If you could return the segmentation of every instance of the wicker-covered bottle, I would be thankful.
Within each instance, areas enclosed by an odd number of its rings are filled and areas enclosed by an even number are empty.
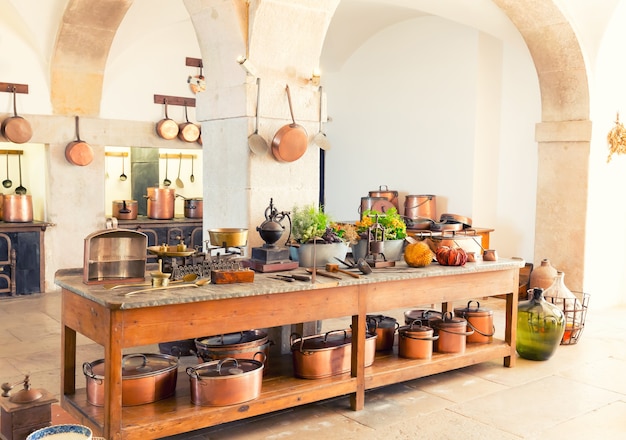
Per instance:
[[[533,288],[528,292],[532,291],[532,299],[520,302],[518,306],[516,350],[522,358],[533,360],[548,360],[554,353],[561,341],[565,330],[566,321],[564,313],[560,308],[546,301],[543,296],[544,289],[540,288]]]

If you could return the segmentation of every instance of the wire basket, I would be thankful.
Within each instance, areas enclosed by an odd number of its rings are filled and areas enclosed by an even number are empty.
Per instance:
[[[566,327],[563,337],[561,341],[561,345],[572,345],[577,343],[581,336],[584,329],[590,294],[581,292],[571,292],[576,295],[576,299],[549,297],[545,297],[545,300],[554,304],[562,308],[566,318]]]

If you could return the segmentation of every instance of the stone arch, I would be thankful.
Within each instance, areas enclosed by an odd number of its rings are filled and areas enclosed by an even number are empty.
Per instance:
[[[67,5],[60,24],[51,62],[51,101],[54,114],[98,115],[100,108],[104,72],[109,51],[117,30],[125,14],[132,4],[132,0],[70,0]]]
[[[568,283],[575,290],[582,291],[584,276],[584,258],[573,259],[570,255],[584,255],[586,224],[588,175],[591,133],[589,88],[585,60],[573,29],[553,0],[493,0],[508,16],[524,38],[536,68],[540,87],[542,121],[536,125],[536,139],[538,143],[537,203],[535,222],[535,260],[548,258],[561,270],[568,273]],[[576,241],[570,237],[580,237]]]

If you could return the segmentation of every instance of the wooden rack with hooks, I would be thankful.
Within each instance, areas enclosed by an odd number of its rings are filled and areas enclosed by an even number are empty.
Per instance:
[[[24,154],[23,150],[0,150],[0,156],[3,155],[22,155]]]
[[[161,159],[196,159],[197,157],[196,155],[192,154],[160,154],[159,157]]]
[[[0,82],[0,92],[4,92],[13,93],[13,92],[15,88],[15,93],[19,93],[28,94],[29,92],[29,86],[26,84],[19,84],[3,82]]]
[[[186,57],[186,66],[196,67],[203,68],[203,66],[202,59],[198,58]]]
[[[162,95],[154,94],[154,104],[165,104],[166,100],[168,105],[184,106],[191,107],[196,107],[196,102],[195,98],[174,96]]]
[[[130,153],[126,152],[105,152],[105,156],[110,157],[128,157]]]

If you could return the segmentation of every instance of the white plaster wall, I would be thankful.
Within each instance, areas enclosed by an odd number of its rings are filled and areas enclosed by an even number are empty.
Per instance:
[[[328,113],[332,121],[324,126],[333,147],[327,154],[326,209],[338,219],[356,220],[360,198],[384,184],[402,194],[437,194],[437,213],[452,212],[478,219],[476,226],[495,228],[491,244],[504,256],[520,256],[532,262],[534,233],[536,146],[533,139],[534,125],[539,119],[539,93],[534,68],[520,36],[500,42],[473,29],[436,17],[424,17],[406,21],[384,29],[370,38],[349,57],[338,72],[324,73],[322,80],[328,96]],[[479,100],[477,94],[488,90],[490,95]],[[498,80],[485,85],[485,78]],[[502,116],[495,116],[502,107]]]

